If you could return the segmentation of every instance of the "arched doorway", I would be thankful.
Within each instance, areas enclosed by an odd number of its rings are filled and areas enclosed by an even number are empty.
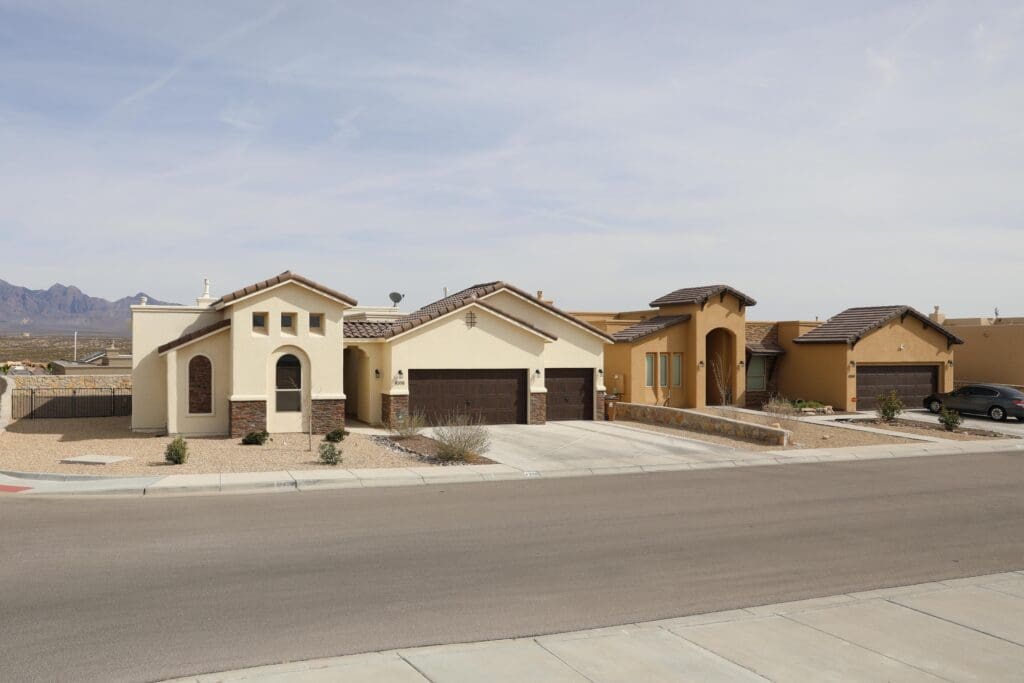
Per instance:
[[[282,349],[281,355],[271,359],[273,393],[268,404],[268,431],[280,433],[301,432],[306,430],[309,408],[309,372],[308,361],[300,351]]]
[[[730,330],[723,328],[715,328],[706,335],[705,345],[706,371],[706,405],[732,405],[736,399],[736,377],[735,336]]]

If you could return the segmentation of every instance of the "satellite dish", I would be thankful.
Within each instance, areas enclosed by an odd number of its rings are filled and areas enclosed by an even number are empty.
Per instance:
[[[389,297],[393,305],[397,307],[399,303],[403,300],[405,295],[397,292],[390,292]]]

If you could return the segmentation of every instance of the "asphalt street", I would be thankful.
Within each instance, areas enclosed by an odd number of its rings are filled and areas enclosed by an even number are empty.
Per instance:
[[[282,494],[165,498],[30,499],[0,496],[0,680],[151,680],[272,663],[394,648],[560,632],[1024,568],[1024,458],[1018,453],[808,464],[633,475]]]

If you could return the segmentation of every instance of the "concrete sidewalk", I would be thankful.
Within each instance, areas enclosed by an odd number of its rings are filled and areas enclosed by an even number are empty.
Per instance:
[[[159,477],[119,477],[43,474],[0,471],[0,494],[35,495],[186,495],[206,493],[297,492],[329,489],[464,483],[488,481],[649,473],[719,468],[931,456],[985,454],[997,452],[1024,452],[1024,442],[1018,439],[981,441],[952,441],[839,448],[828,448],[751,452],[696,452],[692,461],[612,466],[600,466],[600,460],[588,468],[576,459],[560,467],[558,461],[549,461],[543,469],[530,469],[532,464],[504,464],[367,469],[320,469],[316,470],[170,475]]]
[[[278,665],[186,678],[178,681],[259,681],[265,683],[324,681],[376,681],[453,683],[467,681],[680,681],[1021,681],[1024,675],[1024,575],[1023,571],[884,589],[600,629],[511,640],[421,647]]]

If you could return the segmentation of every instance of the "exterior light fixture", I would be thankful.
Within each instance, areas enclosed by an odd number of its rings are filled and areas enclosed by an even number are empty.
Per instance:
[[[706,361],[702,360],[698,362],[698,368],[700,369],[704,369],[705,367],[705,362]]]
[[[946,361],[948,362],[947,363],[948,367],[953,367],[954,365],[954,360],[950,359]]]
[[[597,371],[599,376],[604,376],[604,370],[600,368]]]
[[[745,367],[745,362],[744,360],[740,360],[738,364],[739,367],[741,368]]]
[[[402,370],[398,370],[395,376],[395,384],[400,385],[405,383],[405,378],[404,374]]]
[[[849,366],[852,368],[856,367],[856,361],[852,360],[850,361],[849,362]]]
[[[379,369],[375,369],[374,372],[374,378],[379,380],[381,376],[380,370]]]
[[[535,369],[534,374],[534,375],[536,378],[540,378],[541,374],[541,370],[539,369]]]

